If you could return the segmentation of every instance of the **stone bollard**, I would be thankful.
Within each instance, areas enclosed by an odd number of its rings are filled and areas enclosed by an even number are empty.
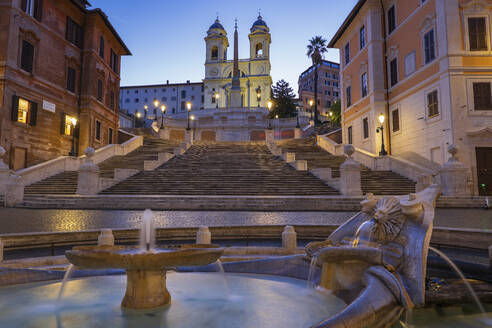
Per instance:
[[[489,265],[492,269],[492,246],[491,244],[488,248],[489,258]]]
[[[285,227],[282,233],[282,247],[288,250],[293,251],[297,248],[297,235],[293,226],[286,226]]]
[[[0,262],[2,262],[4,257],[4,245],[1,239],[0,240]]]
[[[84,163],[79,167],[78,175],[77,194],[82,195],[96,195],[99,191],[99,169],[98,165],[94,164],[92,158],[95,153],[95,149],[88,147],[85,151],[86,159]]]
[[[295,153],[289,152],[287,152],[282,154],[282,157],[285,162],[290,164],[291,163],[296,161],[295,158]]]
[[[7,190],[7,186],[10,174],[10,171],[8,165],[6,165],[3,161],[3,156],[4,156],[6,152],[4,148],[0,146],[0,195],[5,195]]]
[[[193,136],[194,134],[193,130],[189,129],[191,130],[185,130],[185,134],[184,141],[186,144],[193,144],[193,140],[194,140]]]
[[[101,232],[98,237],[98,246],[114,246],[114,236],[111,229],[102,229]]]
[[[211,232],[210,232],[208,227],[206,226],[200,226],[197,232],[196,239],[196,244],[207,244],[207,245],[211,244]]]
[[[430,175],[422,174],[417,177],[416,192],[419,192],[424,190],[430,186],[432,185],[432,176]]]
[[[276,142],[273,140],[275,139],[274,134],[274,130],[272,129],[266,129],[265,132],[265,141],[268,145],[268,143],[272,143]]]
[[[13,207],[23,202],[24,194],[24,185],[20,176],[13,174],[11,174],[8,179],[7,188],[5,196],[5,206],[9,207]]]
[[[344,153],[348,156],[344,163],[340,166],[340,191],[342,195],[353,196],[358,196],[362,194],[361,187],[360,164],[355,161],[352,156],[355,150],[353,145],[348,144],[344,146]]]
[[[440,172],[440,179],[442,188],[441,192],[443,196],[471,196],[471,191],[468,182],[469,172],[468,168],[462,163],[458,159],[456,155],[459,149],[454,145],[450,145],[447,152],[451,154],[451,158],[447,162],[442,165]]]

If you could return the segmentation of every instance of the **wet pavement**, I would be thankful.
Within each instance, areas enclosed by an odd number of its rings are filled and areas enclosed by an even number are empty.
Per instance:
[[[135,228],[140,226],[142,211],[92,210],[58,210],[54,209],[44,210],[0,208],[0,234],[13,233],[74,231],[108,228]],[[201,225],[214,226],[269,225],[339,225],[351,217],[355,212],[265,212],[225,211],[155,211],[155,222],[157,227],[197,227]],[[434,225],[441,227],[480,229],[486,231],[492,231],[492,210],[476,209],[437,209]]]

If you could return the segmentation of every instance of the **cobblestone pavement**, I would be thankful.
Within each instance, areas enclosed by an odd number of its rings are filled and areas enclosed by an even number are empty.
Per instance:
[[[0,234],[12,233],[74,231],[108,228],[131,228],[140,227],[141,211],[89,210],[41,210],[0,208]],[[356,212],[238,212],[230,211],[226,212],[202,211],[156,211],[156,226],[161,227],[196,227],[201,225],[214,226],[261,225],[285,225],[289,224],[306,225],[323,225],[342,224]],[[472,209],[437,209],[437,214],[434,226],[447,227],[492,230],[492,210]]]

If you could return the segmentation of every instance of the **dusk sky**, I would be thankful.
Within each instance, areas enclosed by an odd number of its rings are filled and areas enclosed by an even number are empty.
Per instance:
[[[297,82],[299,74],[311,65],[311,61],[306,55],[306,46],[310,38],[315,35],[321,35],[329,41],[355,4],[357,0],[324,0],[278,0],[258,2],[242,1],[209,1],[187,0],[176,1],[160,0],[89,0],[92,6],[102,8],[134,56],[122,58],[121,86],[165,83],[167,79],[172,83],[191,81],[198,82],[204,78],[205,45],[204,38],[209,27],[214,21],[217,13],[228,34],[230,46],[228,51],[229,59],[233,57],[233,44],[234,18],[238,18],[239,46],[239,56],[246,59],[249,55],[249,29],[257,17],[259,9],[270,30],[272,36],[271,55],[272,76],[274,83],[281,79],[287,80],[297,94]],[[338,51],[332,49],[325,55],[325,59],[339,62]]]

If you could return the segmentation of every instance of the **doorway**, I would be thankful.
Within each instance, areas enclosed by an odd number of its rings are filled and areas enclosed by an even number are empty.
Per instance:
[[[479,195],[484,196],[488,196],[492,195],[492,147],[477,147],[476,150],[477,170]]]

